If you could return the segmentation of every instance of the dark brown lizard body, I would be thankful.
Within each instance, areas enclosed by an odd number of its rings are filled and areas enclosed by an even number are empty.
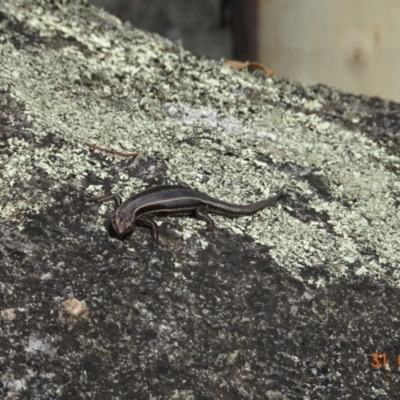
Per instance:
[[[213,231],[215,227],[213,221],[208,213],[220,214],[231,217],[236,217],[255,213],[272,204],[277,201],[283,192],[283,187],[279,190],[277,194],[267,199],[246,205],[237,205],[218,200],[207,195],[190,188],[185,184],[182,183],[178,185],[163,185],[150,188],[132,196],[123,202],[120,196],[116,194],[109,195],[94,199],[92,200],[99,203],[107,201],[114,200],[116,207],[115,213],[112,220],[112,225],[116,234],[121,238],[133,231],[137,224],[149,227],[152,231],[152,237],[154,241],[158,242],[157,224],[147,216],[152,215],[161,214],[188,215],[193,214],[206,222],[209,229]]]

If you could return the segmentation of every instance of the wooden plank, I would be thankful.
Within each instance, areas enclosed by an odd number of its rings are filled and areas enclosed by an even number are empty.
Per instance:
[[[400,101],[400,48],[399,44],[400,32],[400,2],[395,0],[259,0],[259,60],[273,69],[278,76],[289,77],[307,83],[325,83],[350,92],[375,95]]]

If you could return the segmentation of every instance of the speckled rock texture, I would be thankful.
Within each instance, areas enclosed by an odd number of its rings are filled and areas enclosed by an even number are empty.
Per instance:
[[[27,0],[2,0],[0,4],[0,395],[3,399],[178,399],[396,399],[400,385],[400,322],[398,314],[400,303],[400,184],[399,179],[400,105],[376,98],[357,97],[322,86],[312,87],[232,69],[223,63],[203,59],[158,36],[124,28],[118,19],[81,1]],[[126,240],[116,238],[109,226],[114,207],[109,202],[99,206],[90,201],[93,196],[117,192],[124,198],[149,186],[180,181],[226,202],[249,203],[269,196],[284,184],[286,192],[276,204],[252,216],[234,219],[216,216],[217,231],[214,238],[204,227],[204,223],[189,217],[157,218],[162,246],[151,247],[149,230],[140,227]],[[139,152],[138,158],[126,158],[91,148],[88,144],[125,153]],[[370,367],[374,351],[379,355],[377,368]]]

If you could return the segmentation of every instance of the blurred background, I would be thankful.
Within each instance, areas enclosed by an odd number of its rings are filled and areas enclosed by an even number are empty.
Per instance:
[[[157,33],[174,41],[180,41],[183,47],[195,53],[216,59],[227,58],[242,61],[258,61],[272,69],[278,77],[288,77],[307,84],[324,83],[349,92],[374,96],[400,101],[400,1],[396,0],[210,0],[90,0],[92,4],[105,9],[133,27]]]

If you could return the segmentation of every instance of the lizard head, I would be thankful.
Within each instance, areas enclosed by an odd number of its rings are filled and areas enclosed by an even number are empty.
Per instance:
[[[115,232],[119,238],[122,238],[132,231],[134,230],[135,226],[134,222],[127,216],[119,214],[116,213],[113,218],[112,221],[112,226]]]

